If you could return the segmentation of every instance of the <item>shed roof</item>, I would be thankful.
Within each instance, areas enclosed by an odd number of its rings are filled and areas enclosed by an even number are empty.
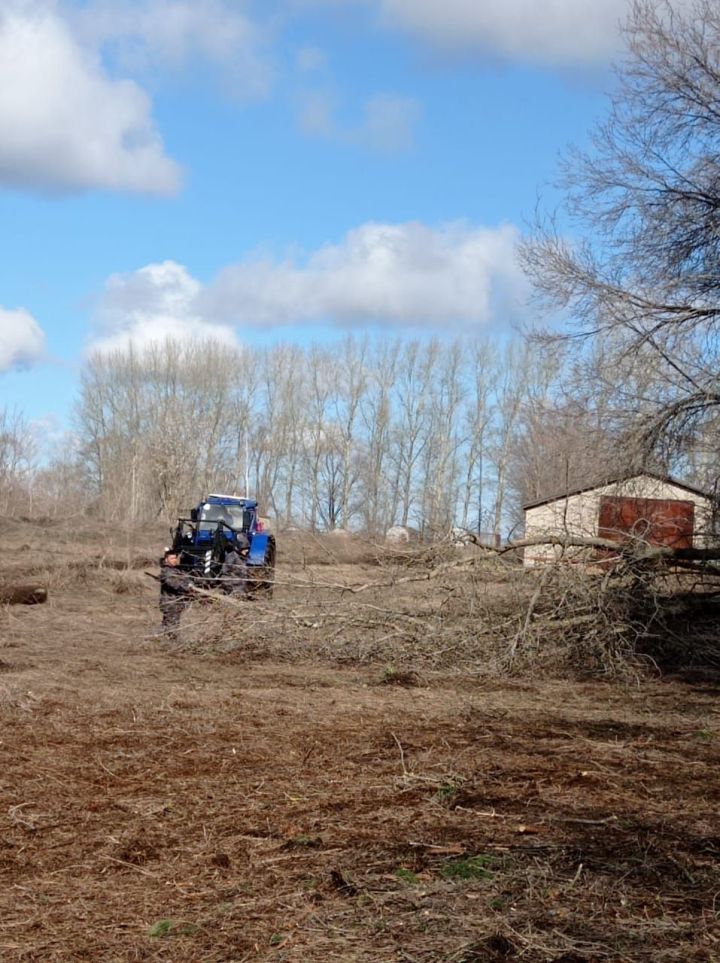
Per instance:
[[[630,474],[610,476],[571,490],[566,490],[523,504],[523,511],[555,501],[622,482],[629,481],[636,478],[648,477],[671,485],[700,496],[709,499],[709,494],[701,489],[678,480],[670,475],[665,475],[651,471],[642,471]]]

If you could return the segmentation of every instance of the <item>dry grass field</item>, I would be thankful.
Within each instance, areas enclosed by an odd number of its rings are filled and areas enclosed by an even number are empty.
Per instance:
[[[451,566],[432,579],[405,558],[375,563],[371,555],[280,540],[278,584],[273,601],[204,606],[188,613],[178,641],[158,636],[157,585],[145,576],[162,546],[162,530],[131,534],[107,546],[86,526],[8,522],[2,575],[29,574],[50,587],[47,605],[0,610],[0,959],[5,963],[127,963],[240,963],[244,961],[403,963],[677,963],[720,960],[720,687],[706,679],[584,680],[502,673],[500,638],[516,600],[534,590],[521,573],[505,582],[488,572],[482,592]],[[491,611],[497,622],[498,646],[488,644]]]

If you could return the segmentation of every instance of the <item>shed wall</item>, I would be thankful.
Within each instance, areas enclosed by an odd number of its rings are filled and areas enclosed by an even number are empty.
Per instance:
[[[551,535],[565,535],[577,537],[597,537],[600,502],[603,495],[690,501],[695,504],[695,530],[693,541],[694,547],[702,547],[708,544],[711,518],[711,506],[708,498],[651,476],[644,475],[554,500],[525,510],[525,537],[529,539]],[[525,565],[531,565],[541,562],[551,561],[560,556],[562,550],[559,546],[542,545],[525,548]]]

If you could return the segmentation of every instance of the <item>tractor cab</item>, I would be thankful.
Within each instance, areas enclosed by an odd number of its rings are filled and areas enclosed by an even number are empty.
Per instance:
[[[258,528],[257,505],[255,500],[231,496],[211,494],[203,503],[191,512],[191,518],[196,521],[198,541],[212,540],[219,528],[230,541],[236,533],[242,533],[249,538],[263,527]]]
[[[267,532],[258,515],[258,505],[255,499],[229,495],[210,494],[185,517],[179,517],[173,540],[173,551],[179,554],[181,568],[194,576],[209,579],[217,577],[228,551],[235,550],[241,552],[249,568],[262,569],[265,574],[264,584],[272,585],[270,580],[275,563],[275,537]]]

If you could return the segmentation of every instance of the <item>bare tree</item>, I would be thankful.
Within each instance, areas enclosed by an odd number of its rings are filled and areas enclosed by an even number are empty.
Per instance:
[[[705,448],[704,473],[707,478],[720,476],[720,444],[707,449],[720,404],[720,270],[720,9],[714,0],[698,0],[682,9],[667,0],[635,0],[625,31],[629,52],[617,69],[619,83],[606,121],[596,130],[591,151],[570,154],[563,173],[568,200],[560,214],[585,239],[573,247],[554,224],[543,224],[524,247],[524,261],[542,295],[570,312],[583,336],[601,346],[609,370],[617,371],[617,418],[626,412],[626,427],[634,429],[638,450],[668,462],[683,461],[699,441]],[[645,388],[632,396],[622,386],[629,381],[634,387],[645,380]],[[652,370],[652,383],[642,376]]]
[[[331,400],[334,386],[333,381],[331,360],[327,353],[317,345],[312,345],[308,357],[308,406],[305,426],[303,433],[307,508],[306,512],[312,532],[318,530],[323,510],[323,470],[325,458],[328,448],[333,442],[328,433]]]
[[[93,500],[88,497],[87,478],[84,464],[75,451],[71,449],[58,454],[40,467],[33,473],[32,484],[32,505],[33,513],[53,517],[82,515],[92,507]]]
[[[403,345],[398,356],[395,389],[395,416],[390,449],[390,456],[394,464],[393,483],[394,501],[398,503],[398,517],[393,519],[403,526],[408,526],[414,495],[413,487],[418,481],[418,474],[425,447],[430,442],[430,432],[428,428],[429,410],[429,397],[433,366],[433,356],[429,347],[424,350],[416,339]]]
[[[19,411],[2,408],[0,412],[0,511],[4,514],[18,513],[22,510],[29,511],[32,475],[36,455],[35,446],[30,428],[25,418]]]
[[[132,347],[91,357],[83,370],[77,420],[81,451],[88,469],[88,475],[103,511],[110,517],[148,518],[158,514],[168,517],[197,497],[198,490],[204,490],[232,475],[232,442],[235,432],[232,416],[231,394],[241,358],[237,353],[215,343],[181,344],[168,340],[137,353]]]
[[[361,509],[362,525],[369,534],[383,533],[392,522],[396,507],[392,503],[393,487],[389,481],[390,454],[393,420],[393,392],[400,346],[397,341],[380,343],[376,346],[372,375],[369,379],[360,412],[365,434],[362,475],[364,488]]]
[[[496,540],[501,535],[505,518],[506,502],[508,491],[508,474],[512,456],[517,440],[522,408],[527,396],[531,374],[532,351],[528,343],[510,342],[506,348],[502,359],[501,372],[496,391],[496,410],[491,430],[489,457],[495,469],[495,495],[492,519],[492,534]]]
[[[284,481],[285,522],[290,525],[294,520],[296,511],[295,495],[302,447],[303,413],[298,401],[302,397],[303,375],[304,368],[302,351],[294,347],[290,349],[289,362],[281,390],[283,417],[278,451],[285,467],[279,472]]]
[[[339,435],[341,488],[339,517],[346,528],[350,525],[354,512],[351,499],[359,477],[358,421],[361,402],[367,389],[369,348],[367,338],[359,342],[349,337],[343,342],[338,371],[338,396],[335,407],[334,417]]]
[[[468,403],[465,416],[467,437],[467,453],[465,465],[465,482],[462,503],[462,528],[474,529],[479,533],[484,531],[485,517],[486,458],[488,443],[488,433],[493,413],[492,400],[496,390],[498,374],[498,353],[488,340],[483,339],[474,343],[471,348],[469,361],[470,367],[468,394]]]
[[[427,345],[428,359],[432,366],[428,405],[427,435],[424,446],[423,471],[423,527],[432,533],[447,531],[453,524],[456,514],[459,495],[458,486],[458,455],[461,442],[461,422],[460,411],[465,391],[464,376],[464,347],[458,341],[442,348],[436,340]]]

